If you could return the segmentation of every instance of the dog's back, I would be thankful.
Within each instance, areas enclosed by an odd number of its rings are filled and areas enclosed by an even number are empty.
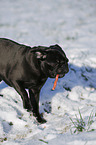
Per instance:
[[[15,66],[16,66],[17,63],[19,65],[23,58],[24,56],[25,55],[21,55],[27,50],[25,45],[20,44],[8,39],[2,38],[0,38],[0,76],[5,76],[7,72],[8,75],[7,70],[8,70]],[[18,63],[19,61],[19,64]]]
[[[17,43],[15,43],[15,42],[4,38],[0,38],[0,63],[3,59],[3,61],[8,61],[12,58],[10,57],[14,57],[14,55],[16,52],[20,47],[21,46]]]
[[[0,55],[1,57],[1,53],[4,52],[6,52],[2,54],[8,54],[8,51],[10,54],[9,50],[10,51],[14,52],[17,51],[17,49],[18,49],[22,46],[24,46],[20,44],[11,40],[4,38],[0,38]]]

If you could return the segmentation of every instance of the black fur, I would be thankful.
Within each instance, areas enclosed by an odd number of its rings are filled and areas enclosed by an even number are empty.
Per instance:
[[[0,81],[2,81],[2,80],[10,86],[14,88],[20,95],[23,101],[23,107],[29,111],[32,111],[34,115],[37,118],[38,122],[43,123],[47,121],[41,117],[39,111],[39,94],[42,87],[46,81],[48,77],[53,78],[55,78],[58,73],[60,78],[61,77],[62,77],[69,71],[68,66],[68,60],[65,54],[59,45],[55,45],[48,47],[40,46],[31,48],[31,47],[20,44],[8,39],[2,38],[0,38]],[[28,89],[29,91],[29,98],[25,89]]]

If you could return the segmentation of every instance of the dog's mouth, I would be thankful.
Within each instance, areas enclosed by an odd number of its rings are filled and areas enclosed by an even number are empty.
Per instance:
[[[51,78],[55,78],[54,84],[52,90],[54,91],[56,87],[58,79],[59,78],[63,78],[64,77],[67,72],[68,74],[69,68],[68,71],[64,72],[66,73],[61,74],[57,73],[52,75]]]
[[[65,74],[59,74],[59,78],[61,78],[65,76]]]
[[[56,78],[57,74],[59,75],[59,78],[63,78],[65,75],[66,74],[69,72],[69,68],[65,69],[64,71],[64,69],[62,70],[58,69],[60,70],[56,70],[53,72],[54,71],[49,71],[49,75],[50,73],[49,77],[52,78]]]
[[[63,76],[65,75],[61,75],[57,74],[55,78],[54,84],[52,90],[54,91],[56,87],[58,79],[59,78],[65,77]]]
[[[62,78],[66,75],[65,74],[61,74],[57,73],[56,74],[52,74],[50,78],[56,78],[57,74],[58,76],[58,78]]]
[[[65,72],[61,73],[57,72],[53,74],[53,78],[55,78],[57,75],[58,73],[59,77],[59,78],[63,78],[64,77],[66,73],[67,73],[69,72]]]

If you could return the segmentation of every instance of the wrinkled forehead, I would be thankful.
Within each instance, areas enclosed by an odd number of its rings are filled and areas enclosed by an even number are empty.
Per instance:
[[[56,44],[57,45],[50,46],[51,50],[55,51],[53,53],[57,54],[57,55],[62,57],[67,58],[66,55],[60,46]]]
[[[64,54],[63,50],[61,50],[53,49],[55,50],[51,50],[49,54],[50,59],[58,60],[57,59],[59,60],[68,62],[68,57],[67,59],[65,52]]]

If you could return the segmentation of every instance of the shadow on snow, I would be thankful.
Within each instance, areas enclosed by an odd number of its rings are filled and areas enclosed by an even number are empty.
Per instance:
[[[42,105],[44,101],[45,102],[44,105],[45,107],[47,104],[47,107],[50,108],[52,98],[56,93],[62,92],[69,91],[71,92],[71,89],[77,86],[82,86],[84,88],[89,87],[87,88],[92,88],[96,89],[96,79],[95,81],[96,75],[96,69],[88,66],[84,66],[80,67],[73,64],[69,64],[69,73],[65,75],[65,77],[59,79],[55,91],[51,91],[52,86],[55,79],[48,79],[47,81],[41,90],[40,97],[41,95],[41,103]],[[1,82],[0,87],[0,89],[2,89],[8,86],[9,85],[7,85],[3,82]],[[51,111],[52,110],[48,109],[49,111],[50,113]],[[1,95],[2,97],[2,94]]]

